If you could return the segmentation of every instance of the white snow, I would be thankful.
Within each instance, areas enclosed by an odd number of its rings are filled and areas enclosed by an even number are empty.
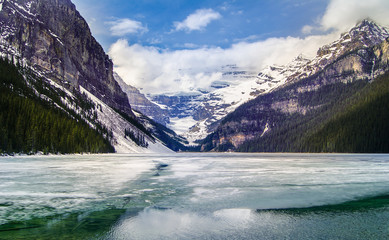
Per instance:
[[[50,35],[54,37],[63,47],[64,45],[64,43],[62,42],[60,37],[55,34],[49,29],[48,32],[49,30]]]
[[[117,153],[171,153],[173,152],[158,141],[155,142],[150,138],[142,132],[127,121],[111,108],[92,94],[82,87],[80,85],[80,91],[88,96],[96,105],[101,106],[101,112],[99,108],[96,109],[99,121],[110,130],[112,131],[114,140],[113,144]],[[125,138],[124,133],[124,129],[130,129],[135,132],[144,135],[147,142],[148,142],[149,146],[145,148],[139,146],[131,140]]]
[[[185,113],[190,117],[180,118],[171,118],[172,124],[168,125],[178,133],[192,141],[205,137],[210,131],[209,127],[223,118],[242,104],[255,98],[261,94],[269,92],[291,81],[296,81],[310,76],[320,71],[323,67],[336,59],[343,54],[355,40],[363,41],[358,38],[361,37],[374,41],[384,41],[389,35],[388,30],[373,23],[369,26],[356,26],[348,32],[343,34],[340,39],[322,47],[322,55],[319,55],[312,59],[307,59],[301,55],[296,58],[290,63],[284,66],[271,66],[264,69],[258,74],[242,69],[235,65],[222,66],[221,70],[222,76],[216,84],[219,88],[210,89],[208,93],[201,91],[192,90],[201,94],[190,101],[186,106]],[[202,119],[196,123],[191,116],[199,109],[204,110],[212,115],[211,117]],[[183,93],[170,93],[169,96],[177,96]],[[315,89],[298,89],[301,91],[310,91]],[[374,68],[371,73],[369,77],[374,77]],[[367,38],[362,32],[370,34]],[[172,106],[164,106],[166,108]]]
[[[13,13],[14,14],[18,13],[20,15],[25,18],[29,20],[33,20],[33,18],[36,18],[36,14],[31,13],[30,10],[31,9],[26,9],[25,7],[19,4],[15,1],[12,1],[13,7],[11,10]]]
[[[184,137],[188,140],[189,144],[187,145],[197,145],[194,143],[196,140],[203,139],[210,133],[207,131],[208,127],[207,120],[201,120],[203,121],[198,121],[191,129],[183,134],[181,135]]]
[[[174,118],[170,118],[170,123],[166,126],[174,130],[177,134],[181,135],[188,131],[188,129],[197,123],[197,121],[193,119],[193,117],[189,116],[191,117],[180,118],[176,117]]]
[[[18,8],[20,9],[18,10],[22,10],[25,14],[26,13],[32,17],[36,17],[36,14],[31,13],[31,8],[32,2],[30,2],[26,3],[26,6],[24,6],[19,4],[15,1],[11,2]],[[16,9],[19,13],[25,17],[28,17],[22,13]]]
[[[266,133],[267,132],[270,130],[269,124],[267,122],[264,130],[260,137],[263,137]]]
[[[238,107],[244,103],[255,98],[261,94],[266,93],[286,83],[289,76],[298,73],[308,75],[310,74],[300,69],[310,61],[302,56],[298,56],[293,62],[285,66],[270,66],[266,68],[259,74],[241,69],[235,66],[232,69],[228,67],[224,67],[223,82],[227,87],[214,89],[208,93],[204,93],[195,97],[186,106],[188,112],[193,112],[197,109],[204,109],[212,113],[212,117],[202,119],[198,121],[193,120],[192,114],[184,118],[175,117],[170,119],[171,123],[168,126],[179,134],[187,138],[191,144],[196,140],[206,137],[210,132],[210,126],[225,117],[228,113],[232,112]]]

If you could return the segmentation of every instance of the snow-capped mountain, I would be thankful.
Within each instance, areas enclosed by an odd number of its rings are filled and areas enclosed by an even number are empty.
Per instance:
[[[202,139],[208,134],[215,130],[221,120],[229,113],[233,111],[242,104],[256,97],[261,94],[268,92],[284,84],[288,76],[307,62],[308,60],[300,56],[286,66],[274,66],[268,67],[258,74],[254,72],[243,71],[234,67],[234,71],[223,72],[223,78],[227,83],[198,98],[200,101],[192,115],[197,122],[192,126],[190,128],[188,132],[184,133],[185,137],[192,141]]]
[[[190,144],[194,144],[196,140],[202,139],[215,130],[221,120],[229,113],[233,111],[242,104],[260,95],[285,84],[289,76],[293,75],[310,61],[300,55],[290,63],[284,66],[270,66],[264,69],[259,73],[242,69],[234,65],[229,65],[221,67],[222,81],[216,81],[211,84],[210,90],[198,89],[191,92],[177,93],[158,95],[146,95],[151,102],[156,104],[168,116],[167,125],[175,131],[189,140]],[[151,112],[148,115],[157,120],[159,117]],[[126,91],[129,96],[130,91]],[[159,114],[158,110],[155,114]]]
[[[316,54],[318,55],[301,68],[296,71],[291,75],[289,76],[287,81],[295,81],[311,76],[324,68],[328,65],[337,60],[341,56],[348,52],[358,49],[370,47],[376,45],[380,43],[389,37],[389,30],[379,25],[370,19],[366,19],[359,22],[356,26],[352,28],[349,32],[343,33],[339,39],[331,43],[320,48]]]
[[[112,135],[111,142],[117,152],[171,152],[168,148],[142,125],[132,110],[127,97],[115,79],[113,73],[113,64],[101,46],[91,34],[88,25],[76,9],[75,5],[69,0],[47,0],[43,1],[37,0],[0,0],[0,56],[31,70],[44,81],[48,83],[48,88],[61,89],[61,101],[69,108],[77,112],[93,129],[102,124]],[[88,115],[97,117],[89,118],[82,113],[86,110],[74,103],[78,96],[93,102],[91,109],[88,109]],[[55,102],[39,90],[35,89],[36,94],[49,102]]]
[[[389,34],[387,29],[378,25],[372,20],[367,19],[360,22],[348,32],[342,34],[339,40],[324,46],[319,49],[316,57],[312,59],[308,59],[301,55],[288,64],[283,66],[268,66],[259,73],[254,72],[239,68],[235,65],[229,65],[221,67],[222,81],[213,82],[210,89],[206,90],[198,89],[188,93],[177,93],[158,95],[146,95],[152,102],[157,104],[168,113],[169,120],[167,125],[186,138],[192,143],[203,138],[216,129],[222,119],[242,104],[255,98],[262,94],[267,93],[282,86],[299,80],[314,75],[346,53],[360,48],[374,45],[381,42],[387,38]],[[149,116],[153,117],[152,112]],[[376,72],[373,68],[372,72]]]
[[[282,77],[284,84],[265,93],[239,107],[225,118],[215,131],[206,138],[202,145],[202,149],[206,151],[210,150],[223,151],[231,150],[248,151],[361,151],[368,148],[356,148],[357,145],[367,145],[362,141],[376,135],[361,135],[357,144],[351,135],[362,129],[356,129],[346,134],[348,126],[343,127],[333,135],[328,136],[321,132],[322,127],[335,130],[334,125],[326,125],[346,112],[352,116],[359,115],[353,111],[368,112],[371,101],[376,101],[382,104],[382,98],[374,99],[381,94],[376,92],[377,86],[386,86],[386,78],[389,68],[389,38],[388,30],[367,19],[359,23],[348,32],[341,35],[340,39],[319,49],[316,57],[311,60],[304,60],[304,64],[298,65]],[[362,122],[373,124],[369,116],[359,116],[358,123],[352,122],[355,117],[351,118],[347,115],[351,123],[356,126]],[[311,139],[316,139],[319,143],[313,147]],[[324,145],[319,141],[328,137],[328,141]],[[338,138],[342,138],[337,146],[334,142]],[[381,109],[377,107],[378,111],[387,111],[385,108]],[[288,69],[284,67],[277,70],[281,71]],[[378,127],[370,127],[373,132]],[[374,134],[380,135],[379,129]],[[382,123],[383,116],[378,121]],[[350,142],[346,149],[346,142]],[[370,97],[361,97],[366,95]],[[344,117],[340,122],[344,121]]]
[[[127,95],[131,106],[135,110],[142,113],[147,116],[152,116],[155,121],[162,124],[162,125],[166,125],[169,121],[168,112],[166,109],[163,109],[159,106],[157,104],[153,103],[143,94],[136,88],[130,85],[126,84],[118,74],[114,71],[114,77],[123,90]]]

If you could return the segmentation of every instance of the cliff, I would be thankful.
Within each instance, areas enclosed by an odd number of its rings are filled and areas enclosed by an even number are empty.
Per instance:
[[[15,60],[32,67],[44,76],[71,90],[78,91],[80,86],[84,88],[113,108],[125,112],[129,115],[134,117],[127,97],[113,77],[113,64],[100,45],[91,34],[88,25],[76,9],[74,4],[69,0],[47,0],[43,1],[33,0],[3,0],[0,15],[0,51],[3,55],[12,56]]]

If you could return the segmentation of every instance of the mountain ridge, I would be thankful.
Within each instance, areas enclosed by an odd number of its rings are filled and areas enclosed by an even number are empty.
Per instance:
[[[293,61],[283,66],[268,66],[258,73],[251,72],[244,69],[239,68],[235,65],[230,65],[221,67],[222,81],[216,82],[212,84],[211,90],[194,89],[192,92],[184,94],[175,93],[169,94],[145,95],[151,102],[163,107],[163,110],[168,117],[164,122],[170,127],[186,138],[193,144],[204,138],[209,134],[216,130],[222,119],[242,104],[253,99],[258,96],[266,93],[290,83],[311,76],[336,59],[347,51],[365,46],[374,44],[383,40],[389,36],[387,29],[376,24],[373,20],[366,19],[361,21],[354,27],[347,32],[343,33],[338,40],[321,47],[313,59],[308,59],[301,55],[297,56]],[[153,112],[150,112],[149,116],[153,117]]]
[[[19,61],[28,64],[44,75],[67,88],[78,90],[80,85],[111,106],[121,110],[132,116],[131,108],[125,95],[113,78],[113,64],[99,43],[92,36],[88,25],[76,9],[75,5],[68,0],[64,1],[48,0],[44,2],[28,0],[17,1],[5,0],[2,4],[2,10],[0,14],[1,50],[3,55],[10,54]]]
[[[319,49],[317,57],[287,79],[286,84],[267,93],[259,96],[255,99],[239,107],[225,118],[214,133],[209,135],[202,145],[202,150],[213,150],[220,151],[246,149],[252,151],[298,151],[298,146],[291,147],[299,138],[303,138],[303,132],[308,130],[313,131],[317,128],[310,123],[321,124],[327,121],[337,111],[332,102],[342,99],[348,102],[348,98],[362,89],[357,83],[361,81],[365,81],[362,85],[368,84],[377,77],[388,71],[388,50],[387,43],[388,31],[369,20],[364,20],[347,33],[343,34],[340,39]],[[262,146],[257,148],[250,147],[250,142],[257,146]],[[381,29],[382,32],[370,31],[372,29]],[[323,55],[323,49],[331,49],[331,52],[326,51]],[[369,37],[366,33],[373,33],[374,37]],[[290,128],[296,128],[300,132],[294,132]],[[285,141],[278,142],[277,137]],[[334,110],[327,111],[328,107]],[[363,41],[370,38],[374,40]],[[245,148],[239,148],[244,144]],[[305,130],[303,125],[307,125]],[[292,137],[297,135],[301,137]],[[271,141],[265,140],[271,138]]]
[[[48,0],[44,1],[32,0],[2,0],[0,14],[0,56],[23,68],[30,69],[38,78],[43,80],[50,91],[61,88],[61,97],[56,100],[42,93],[43,89],[33,89],[37,96],[52,103],[58,108],[62,103],[81,117],[80,121],[84,122],[93,128],[101,124],[111,133],[110,143],[115,147],[116,152],[126,153],[131,152],[172,152],[166,146],[168,145],[150,133],[133,112],[127,96],[115,79],[112,62],[101,46],[92,35],[87,23],[70,0]],[[82,99],[93,102],[92,106],[89,110],[77,105],[76,99]],[[96,116],[90,119],[83,112]],[[59,108],[67,114],[67,110]],[[34,81],[41,81],[36,78]]]

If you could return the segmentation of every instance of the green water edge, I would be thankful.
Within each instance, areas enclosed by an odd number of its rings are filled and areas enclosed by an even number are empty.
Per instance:
[[[114,208],[87,213],[82,212],[67,214],[59,216],[53,216],[42,218],[36,218],[23,222],[11,222],[6,224],[0,225],[0,240],[38,239],[36,240],[48,239],[105,239],[112,228],[123,219],[128,219],[136,216],[145,208],[135,208],[131,207],[122,209]],[[383,211],[387,212],[389,209],[389,195],[383,195],[359,200],[351,201],[339,204],[304,208],[272,209],[256,210],[256,214],[271,213],[274,215],[285,216],[296,219],[324,214],[329,215],[361,213],[372,211]],[[7,204],[4,204],[0,207],[7,207]]]
[[[67,239],[100,239],[108,233],[111,227],[123,217],[129,218],[137,215],[142,209],[106,209],[106,210],[87,213],[77,213],[67,214],[60,216],[54,216],[42,218],[36,218],[23,222],[13,222],[1,225],[0,226],[0,240],[16,239]]]
[[[287,214],[294,215],[300,215],[313,213],[317,214],[322,213],[348,213],[366,211],[378,209],[389,209],[389,195],[382,195],[363,199],[350,201],[338,204],[318,206],[309,207],[305,208],[296,208],[274,209],[257,209],[257,213],[267,212]]]
[[[114,226],[122,219],[126,219],[137,216],[140,212],[151,205],[145,202],[146,196],[154,202],[165,196],[164,193],[168,187],[166,185],[164,189],[155,189],[155,194],[151,195],[146,192],[139,193],[136,199],[129,195],[124,197],[111,205],[106,208],[93,211],[81,211],[44,217],[38,217],[25,221],[15,221],[0,225],[0,240],[49,240],[54,239],[58,240],[101,239],[106,239],[107,235]],[[145,189],[155,178],[150,178],[150,174],[161,173],[162,169],[157,169],[153,172],[147,172],[140,175],[146,176],[145,179],[141,176],[138,180],[132,183],[132,190]],[[14,204],[11,202],[1,202],[0,207],[10,207]],[[127,193],[124,189],[123,193]]]

